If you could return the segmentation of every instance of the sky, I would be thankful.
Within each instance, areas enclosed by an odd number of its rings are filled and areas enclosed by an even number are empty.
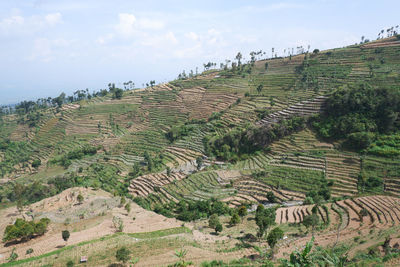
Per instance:
[[[11,104],[26,100],[57,96],[62,92],[71,95],[74,91],[89,88],[90,91],[106,88],[111,81],[117,85],[132,80],[138,88],[148,81],[164,82],[174,79],[183,71],[202,69],[203,64],[210,61],[219,63],[232,58],[240,51],[249,60],[249,52],[262,49],[270,56],[273,47],[278,55],[283,55],[284,49],[300,46],[322,49],[341,47],[359,42],[362,36],[375,40],[380,30],[400,24],[400,0],[350,0],[344,1],[322,0],[273,1],[265,0],[204,0],[200,1],[156,0],[16,0],[0,0],[0,104]]]

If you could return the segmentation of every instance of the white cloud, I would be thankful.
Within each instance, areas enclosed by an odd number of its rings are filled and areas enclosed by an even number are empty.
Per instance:
[[[125,38],[130,38],[136,34],[145,32],[145,30],[160,30],[164,28],[165,24],[164,22],[159,20],[146,18],[136,18],[136,16],[132,14],[126,13],[120,13],[118,16],[118,23],[114,27],[117,34]]]
[[[64,48],[69,48],[76,41],[72,40],[68,40],[60,38],[56,39],[40,38],[38,38],[34,40],[34,41],[31,54],[27,59],[31,61],[35,61],[36,60],[44,62],[49,62],[57,58],[57,52],[61,52],[59,51]],[[73,55],[75,54],[70,52],[69,55]]]
[[[60,13],[51,13],[53,14],[49,14],[45,16],[45,19],[46,23],[50,25],[51,26],[55,25],[62,22],[62,17]]]
[[[24,24],[25,20],[22,16],[10,16],[12,17],[2,19],[0,22],[0,32],[4,32],[6,33],[14,31],[12,30],[19,27],[20,27]]]
[[[135,29],[136,17],[132,14],[125,13],[121,13],[117,16],[119,16],[119,22],[115,27],[116,32],[120,34],[122,36],[126,38],[130,37],[135,33]]]
[[[173,32],[167,32],[166,34],[158,35],[152,35],[148,37],[143,39],[141,43],[144,46],[149,46],[157,48],[166,48],[167,45],[176,45],[179,43]]]
[[[190,33],[186,33],[185,36],[187,38],[191,40],[195,41],[199,40],[199,37],[196,33],[192,32],[188,32]]]
[[[101,37],[97,38],[96,43],[102,45],[104,45],[110,41],[114,38],[114,35],[112,34],[106,34],[108,35],[100,36]]]
[[[13,35],[30,35],[54,25],[58,24],[62,22],[62,17],[61,13],[52,13],[42,16],[31,16],[25,17],[21,15],[13,15],[0,20],[0,34]]]
[[[157,20],[149,19],[145,18],[143,19],[139,19],[138,22],[138,27],[142,29],[158,30],[163,29],[165,25],[164,22]]]

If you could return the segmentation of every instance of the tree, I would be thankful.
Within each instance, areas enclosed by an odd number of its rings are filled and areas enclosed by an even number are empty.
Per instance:
[[[131,252],[124,246],[117,250],[116,254],[116,258],[117,260],[122,262],[125,263],[130,259],[130,256]]]
[[[82,195],[81,194],[80,192],[77,197],[78,203],[81,204],[82,204],[84,199]]]
[[[242,218],[246,216],[247,214],[247,210],[246,206],[243,205],[239,207],[238,211],[238,215]]]
[[[171,174],[171,169],[168,165],[166,168],[166,171],[168,178]]]
[[[19,218],[12,224],[6,226],[3,237],[3,242],[14,241],[20,239],[21,241],[25,241],[29,240],[35,236],[35,235],[39,236],[44,234],[50,221],[48,218],[42,218],[39,222],[35,223],[34,221],[27,221],[23,219]]]
[[[220,223],[219,220],[219,218],[217,214],[212,214],[209,219],[209,227],[213,229],[217,226],[216,225]]]
[[[65,242],[67,242],[70,236],[70,232],[67,230],[63,230],[62,233],[62,237]]]
[[[217,234],[223,230],[223,227],[221,223],[218,223],[215,227],[215,231]]]
[[[11,253],[9,258],[8,259],[7,258],[8,262],[12,262],[16,260],[18,258],[18,254],[15,252],[16,248],[14,247]]]
[[[129,174],[129,175],[131,178],[135,178],[141,175],[142,175],[142,173],[140,165],[137,161],[136,163],[134,163],[132,170]]]
[[[127,203],[125,206],[125,210],[129,213],[131,211],[131,207],[130,203]]]
[[[191,264],[191,262],[186,262],[185,258],[187,254],[188,251],[187,250],[182,248],[180,251],[176,250],[174,255],[180,260],[173,266],[180,267],[186,267],[186,266]]]
[[[315,228],[319,223],[319,218],[317,214],[315,213],[313,213],[310,215],[305,216],[302,223],[307,229],[311,227],[312,229],[312,235],[314,238],[314,232]]]
[[[122,219],[116,216],[114,216],[112,220],[114,226],[117,232],[122,232],[124,227]]]
[[[242,54],[239,52],[238,52],[235,58],[238,62],[238,66],[242,65],[241,64]]]
[[[36,159],[32,162],[31,166],[34,168],[38,168],[41,164],[41,160],[40,159]]]
[[[270,246],[272,251],[272,255],[273,255],[273,251],[276,244],[277,244],[278,240],[282,239],[283,237],[284,232],[278,227],[277,227],[270,231],[270,232],[267,237],[267,241],[269,245]]]
[[[123,95],[123,90],[119,88],[117,88],[113,90],[113,98],[116,99],[121,99]]]
[[[126,199],[123,195],[120,200],[120,206],[119,204],[120,207],[124,206],[126,202]]]
[[[313,246],[314,238],[312,238],[312,240],[306,244],[304,250],[300,252],[296,250],[290,254],[290,256],[289,260],[285,259],[281,259],[281,267],[309,267],[314,266],[313,262],[313,258],[311,254],[311,251]]]
[[[260,94],[263,88],[263,85],[261,84],[256,87],[258,88],[256,88],[258,93]]]
[[[240,222],[240,218],[237,212],[234,212],[234,213],[231,218],[229,223],[231,224],[229,225],[235,225],[239,223]]]
[[[262,205],[259,205],[256,212],[256,218],[255,216],[256,221],[256,225],[259,227],[258,234],[258,235],[261,239],[267,231],[268,233],[268,229],[275,224],[276,212],[275,208],[272,208],[264,209]]]
[[[268,191],[267,194],[267,196],[266,196],[269,202],[274,203],[276,203],[276,197],[273,193],[272,191]]]
[[[200,170],[202,168],[203,164],[203,158],[200,156],[196,158],[197,169]]]

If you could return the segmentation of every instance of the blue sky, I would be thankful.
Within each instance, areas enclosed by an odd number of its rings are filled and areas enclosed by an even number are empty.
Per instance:
[[[78,89],[98,90],[110,82],[120,83],[131,80],[138,86],[151,80],[162,82],[174,79],[179,72],[196,68],[209,61],[220,62],[234,57],[239,50],[247,59],[250,51],[263,49],[269,56],[272,46],[281,56],[285,48],[302,45],[322,49],[345,46],[359,42],[362,35],[374,40],[381,29],[399,24],[400,1],[351,1],[312,0],[302,1],[262,1],[254,0],[206,1],[148,0],[144,1],[100,0],[0,0],[0,104],[6,104],[48,96],[54,97],[63,92],[69,94]]]

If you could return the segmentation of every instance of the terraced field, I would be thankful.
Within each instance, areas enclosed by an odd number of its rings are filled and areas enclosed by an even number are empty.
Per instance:
[[[28,114],[13,114],[2,117],[0,121],[0,161],[1,185],[0,200],[4,203],[17,200],[14,194],[16,184],[30,184],[37,180],[44,185],[43,190],[50,194],[69,186],[99,187],[116,195],[125,195],[151,209],[163,204],[185,200],[197,201],[215,199],[225,202],[232,208],[247,205],[253,207],[260,203],[269,206],[272,192],[279,207],[276,212],[276,223],[289,230],[288,237],[278,242],[279,256],[296,246],[303,247],[310,238],[309,231],[290,232],[301,223],[315,205],[298,205],[304,203],[322,202],[317,211],[320,223],[317,228],[316,241],[319,245],[332,244],[332,240],[355,243],[354,238],[372,238],[375,230],[381,238],[390,229],[400,227],[400,161],[397,155],[375,156],[368,151],[355,152],[347,148],[341,140],[321,139],[315,131],[315,117],[328,110],[327,101],[337,89],[354,87],[362,82],[377,88],[397,88],[400,83],[400,42],[393,37],[379,41],[314,53],[258,61],[241,65],[235,70],[211,70],[190,78],[180,79],[140,89],[124,91],[121,99],[115,99],[111,90],[108,94],[41,110],[37,122],[32,126],[28,125]],[[234,129],[240,131],[260,127],[271,129],[279,123],[294,117],[307,117],[307,124],[299,131],[287,131],[269,145],[247,153],[239,153],[223,163],[219,154],[210,154],[204,142],[209,138],[226,137]],[[230,225],[224,230],[227,236],[207,235],[207,242],[232,240],[230,233],[236,226]],[[114,214],[123,216],[128,228],[136,226],[131,216],[123,215],[122,204]],[[244,138],[222,144],[220,149],[228,152]],[[238,245],[231,250],[241,256],[253,253],[251,248],[243,249]],[[201,239],[205,234],[194,224],[194,235]],[[366,249],[374,244],[365,241],[356,245]],[[251,225],[251,231],[255,230],[254,219],[241,224]],[[107,232],[111,231],[111,218],[107,217]],[[374,183],[373,189],[364,189],[366,183]],[[87,146],[95,150],[85,154]],[[38,248],[36,256],[46,252]],[[177,225],[182,223],[170,218]],[[157,215],[160,221],[165,218]]]

